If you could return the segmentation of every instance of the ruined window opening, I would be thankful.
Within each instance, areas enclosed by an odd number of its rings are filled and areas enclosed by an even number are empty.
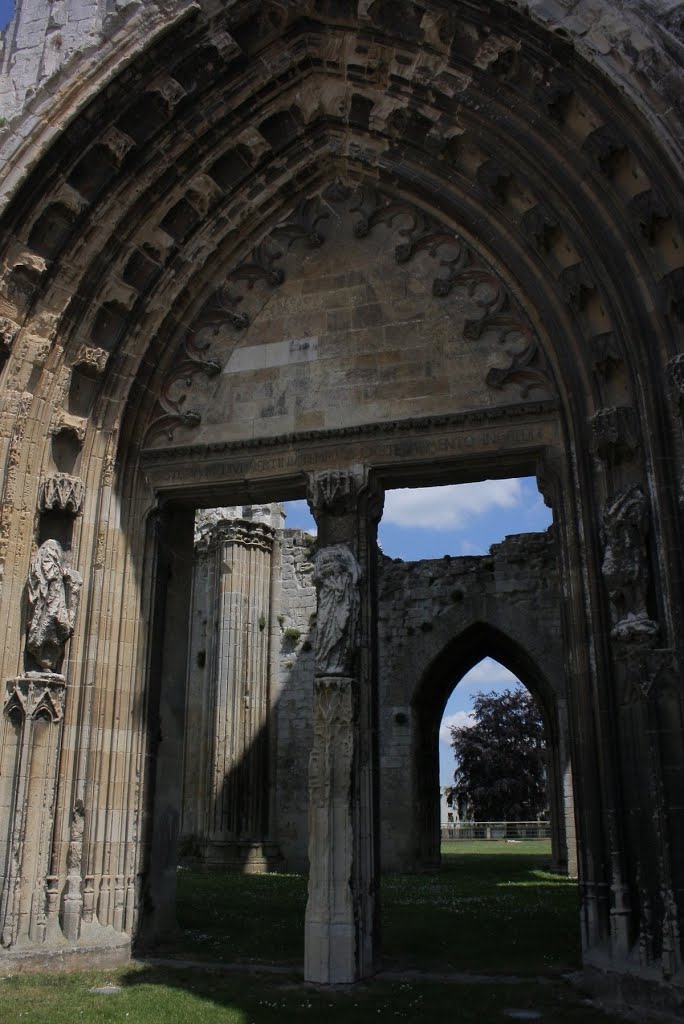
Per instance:
[[[466,483],[395,489],[386,491],[384,509],[379,528],[379,545],[386,556],[409,561],[447,557],[486,555],[491,545],[500,542],[508,535],[545,531],[551,523],[551,512],[544,504],[533,477],[488,479]]]

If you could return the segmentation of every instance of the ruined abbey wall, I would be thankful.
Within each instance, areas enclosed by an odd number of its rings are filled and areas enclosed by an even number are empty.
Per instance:
[[[215,550],[228,535],[236,548],[252,543],[235,524],[253,521],[253,507],[202,514],[196,549],[190,650],[183,821],[184,855],[206,863],[247,870],[308,869],[308,776],[306,759],[300,755],[312,745],[311,693],[313,684],[317,602],[313,578],[315,539],[300,530],[283,529],[277,506],[259,518],[274,525],[273,545],[269,550],[269,597],[263,596],[242,619],[235,601],[225,601],[216,585],[217,570],[235,593],[236,558],[216,563]],[[568,869],[566,843],[570,845],[570,871],[576,871],[572,793],[567,745],[566,684],[562,655],[556,545],[551,530],[545,534],[516,535],[492,547],[488,555],[405,562],[382,557],[379,568],[379,725],[382,861],[385,870],[413,870],[426,864],[426,847],[435,842],[435,819],[424,815],[423,804],[432,802],[437,813],[439,788],[436,746],[423,737],[422,722],[428,719],[433,735],[439,726],[445,701],[462,674],[470,667],[457,651],[470,630],[481,630],[480,646],[472,654],[472,665],[488,654],[511,664],[509,648],[522,652],[532,673],[524,674],[525,662],[513,659],[512,666],[541,703],[556,758],[559,728],[562,735],[564,795],[549,794],[563,852],[557,854],[557,867]],[[248,755],[236,717],[244,716],[248,697],[243,688],[224,709],[212,703],[219,673],[268,690],[269,767],[250,775],[242,762]],[[258,829],[229,808],[251,787],[270,808]],[[251,648],[267,636],[270,657],[255,670]],[[220,715],[228,716],[221,738],[215,732]],[[216,826],[215,803],[222,804],[223,826]],[[227,643],[229,648],[223,661],[215,652]],[[451,669],[438,668],[446,655]],[[262,572],[252,561],[250,572]],[[214,777],[216,760],[223,766]]]

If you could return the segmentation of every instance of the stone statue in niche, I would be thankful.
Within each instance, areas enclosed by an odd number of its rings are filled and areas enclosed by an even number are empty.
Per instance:
[[[658,625],[650,619],[647,612],[647,591],[649,579],[649,567],[646,543],[649,527],[649,512],[647,499],[639,485],[633,485],[607,503],[603,513],[604,554],[601,568],[607,586],[610,599],[613,625],[611,636],[616,639],[634,643],[648,643],[658,632]]]
[[[68,565],[64,552],[58,541],[50,539],[42,544],[31,562],[28,579],[27,651],[45,672],[56,673],[62,657],[64,646],[73,633],[82,582],[80,574]]]
[[[317,676],[347,676],[352,668],[358,631],[360,602],[358,588],[360,573],[358,563],[349,548],[344,543],[321,548],[316,554],[313,578],[318,593],[317,632],[315,660]]]

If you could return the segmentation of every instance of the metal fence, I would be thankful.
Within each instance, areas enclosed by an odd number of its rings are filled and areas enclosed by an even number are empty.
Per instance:
[[[481,822],[458,822],[441,826],[441,841],[458,840],[502,840],[515,841],[549,839],[551,835],[550,823],[546,821],[516,822],[485,821]]]

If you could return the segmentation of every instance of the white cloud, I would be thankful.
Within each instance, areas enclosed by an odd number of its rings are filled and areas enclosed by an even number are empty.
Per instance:
[[[442,721],[439,735],[440,741],[450,746],[451,742],[451,727],[461,727],[473,725],[474,720],[472,714],[465,711],[459,711],[453,714],[445,716]]]
[[[438,530],[461,529],[473,525],[474,518],[483,514],[494,508],[512,508],[520,505],[524,497],[521,480],[516,479],[501,480],[487,480],[468,484],[396,490],[388,491],[386,495],[383,521],[402,527],[425,528]]]
[[[517,677],[501,664],[490,658],[485,658],[472,668],[463,678],[461,682],[466,682],[470,685],[475,684],[486,686],[490,686],[496,684],[504,684],[507,686],[514,686],[518,681]]]

